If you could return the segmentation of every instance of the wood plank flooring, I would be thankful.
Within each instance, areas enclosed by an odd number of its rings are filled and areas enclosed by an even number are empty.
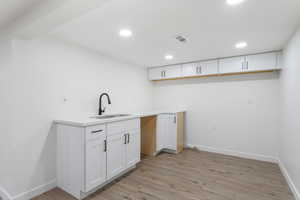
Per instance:
[[[135,170],[85,199],[89,200],[294,200],[293,196],[285,180],[280,171],[278,165],[266,162],[251,160],[194,150],[188,149],[177,155],[162,154],[157,157],[145,157]],[[33,199],[36,200],[73,200],[75,199],[61,190],[56,188]]]

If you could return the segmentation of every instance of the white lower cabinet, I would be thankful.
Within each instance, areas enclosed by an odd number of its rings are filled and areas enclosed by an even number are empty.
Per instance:
[[[122,172],[126,167],[126,158],[125,145],[124,140],[125,142],[125,135],[122,133],[120,133],[115,135],[109,136],[107,138],[107,173],[108,179],[112,178]]]
[[[87,127],[77,127],[58,124],[57,127],[57,177],[58,187],[72,195],[78,199],[84,198],[96,189],[103,186],[134,167],[140,160],[140,119],[129,120]]]
[[[85,191],[89,191],[99,185],[103,184],[106,180],[106,158],[107,156],[105,148],[106,139],[106,135],[102,134],[99,139],[93,140],[94,141],[89,141],[86,143],[86,147],[85,174]]]
[[[157,146],[157,152],[158,152],[164,149],[175,151],[177,151],[177,119],[176,114],[160,114],[157,118],[157,142],[156,140]]]
[[[127,167],[131,167],[135,165],[141,160],[140,156],[141,140],[140,132],[136,130],[132,131],[130,131],[127,136],[126,147],[126,165]]]

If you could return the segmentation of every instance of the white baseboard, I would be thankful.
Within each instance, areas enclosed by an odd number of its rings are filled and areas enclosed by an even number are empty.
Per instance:
[[[9,193],[5,190],[3,190],[5,189],[0,187],[0,198],[1,196],[3,200],[11,200],[12,199]]]
[[[232,150],[220,149],[215,148],[201,145],[195,145],[187,144],[186,147],[191,148],[197,148],[198,150],[221,154],[233,156],[250,159],[269,162],[276,163],[278,163],[278,158],[270,156],[268,156],[257,154],[248,153],[235,151]]]
[[[300,200],[300,194],[292,180],[288,173],[288,172],[281,160],[280,159],[278,163],[280,168],[280,169],[286,180],[292,192],[293,193],[296,200]]]
[[[11,197],[11,200],[27,200],[32,199],[32,198],[44,193],[56,187],[56,179],[55,179],[51,181],[42,185],[36,187],[28,191],[22,193],[15,196]]]

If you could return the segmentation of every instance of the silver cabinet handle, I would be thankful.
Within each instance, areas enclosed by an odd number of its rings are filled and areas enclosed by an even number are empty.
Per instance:
[[[249,62],[247,61],[243,61],[242,64],[242,70],[248,70],[248,66]]]
[[[202,67],[200,66],[199,65],[196,69],[196,73],[199,74],[203,73],[202,72]]]
[[[166,77],[166,71],[164,70],[162,71],[161,72],[161,77]]]
[[[91,131],[92,134],[94,134],[102,132],[104,130],[94,130],[96,131]]]

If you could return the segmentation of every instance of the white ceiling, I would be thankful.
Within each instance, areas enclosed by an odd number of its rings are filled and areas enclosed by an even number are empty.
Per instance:
[[[0,28],[3,28],[7,26],[29,9],[36,3],[40,1],[41,0],[0,0]]]
[[[300,0],[246,0],[243,4],[232,7],[227,5],[224,0],[125,0],[106,0],[108,1],[83,14],[70,18],[68,23],[64,22],[53,31],[51,35],[66,41],[90,48],[120,60],[144,66],[155,66],[237,55],[282,49],[299,24],[300,20]],[[118,33],[121,28],[130,28],[133,32],[133,38],[120,38]],[[248,41],[248,47],[243,50],[238,50],[233,47],[237,41]],[[173,38],[178,34],[187,38],[188,42],[183,45]],[[175,56],[173,61],[165,61],[164,56],[168,52]],[[73,9],[71,0],[63,8]],[[7,0],[7,2],[12,1],[22,4],[20,0]],[[44,24],[41,20],[38,24]]]

